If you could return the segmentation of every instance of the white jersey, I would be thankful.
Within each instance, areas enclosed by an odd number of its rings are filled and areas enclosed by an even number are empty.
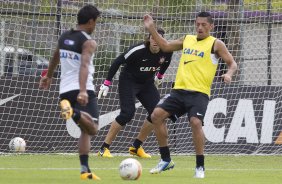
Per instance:
[[[79,76],[81,63],[81,59],[82,47],[83,43],[89,39],[92,39],[88,34],[82,31],[79,31],[72,30],[65,32],[60,38],[59,43],[60,55],[61,71],[61,75],[60,88],[59,93],[61,94],[69,91],[78,90],[80,89],[79,80]],[[94,55],[91,58],[90,64],[88,69],[88,77],[86,83],[86,89],[94,91],[93,76],[95,70],[94,69],[93,61]]]

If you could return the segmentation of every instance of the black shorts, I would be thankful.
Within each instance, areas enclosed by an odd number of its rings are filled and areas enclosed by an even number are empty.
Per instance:
[[[87,92],[89,97],[88,101],[89,100],[88,104],[85,106],[81,106],[76,100],[79,93],[79,90],[75,90],[67,92],[59,95],[61,100],[66,99],[70,102],[72,107],[81,111],[86,112],[91,115],[95,122],[98,122],[99,112],[98,106],[97,103],[97,99],[95,95],[94,91],[87,90]]]
[[[136,97],[147,111],[148,113],[147,121],[151,121],[150,116],[160,99],[160,96],[158,91],[154,84],[154,83],[153,79],[149,80],[144,83],[139,83],[134,80],[129,74],[125,73],[121,73],[121,74],[119,78],[119,83],[118,87],[119,91],[120,106],[121,110],[120,114],[116,117],[116,120],[119,124],[124,125],[130,121],[134,116],[136,108],[135,109]]]
[[[191,117],[196,117],[200,119],[203,122],[204,117],[206,112],[209,101],[209,97],[205,94],[200,92],[195,92],[177,89],[172,89],[172,90],[169,96],[162,102],[157,105],[157,107],[159,107],[170,113],[171,115],[175,115],[179,117],[187,113],[189,119],[189,121]]]

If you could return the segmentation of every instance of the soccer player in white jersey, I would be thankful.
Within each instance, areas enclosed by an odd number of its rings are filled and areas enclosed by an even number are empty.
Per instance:
[[[81,168],[81,173],[80,178],[83,180],[100,180],[100,178],[93,173],[91,171],[88,164],[88,160],[91,144],[90,145],[91,136],[93,136],[97,133],[98,127],[98,118],[99,112],[97,102],[94,91],[93,78],[94,71],[93,58],[97,45],[95,41],[90,36],[94,30],[100,13],[96,7],[91,5],[86,5],[80,9],[77,15],[77,28],[64,32],[59,38],[57,47],[49,64],[47,73],[43,75],[40,81],[40,88],[45,89],[49,89],[52,79],[53,73],[60,61],[61,65],[60,90],[59,89],[60,97],[61,116],[66,120],[72,118],[81,129],[81,135],[78,142],[78,149]]]

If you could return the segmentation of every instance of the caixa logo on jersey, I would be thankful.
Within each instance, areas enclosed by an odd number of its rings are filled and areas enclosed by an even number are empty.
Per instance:
[[[146,71],[144,72],[150,71],[155,72],[153,71],[157,71],[161,68],[159,67],[140,67],[140,71]]]
[[[237,87],[235,92],[233,88],[226,88],[220,92],[216,90],[212,93],[217,94],[221,97],[214,97],[210,100],[204,120],[205,126],[203,127],[206,137],[210,142],[217,143],[237,143],[244,142],[249,143],[272,144],[270,143],[280,144],[279,140],[279,134],[282,129],[282,125],[279,124],[277,118],[275,120],[275,115],[277,115],[276,106],[276,101],[274,100],[274,91],[271,90],[271,87],[264,87],[267,89],[257,89],[262,87]],[[264,94],[257,91],[264,91]],[[245,100],[239,97],[246,97]],[[238,99],[238,95],[233,94],[240,94]],[[224,94],[221,92],[224,91]]]
[[[60,58],[63,59],[78,60],[80,60],[80,54],[74,53],[76,52],[72,52],[61,50],[60,51]]]

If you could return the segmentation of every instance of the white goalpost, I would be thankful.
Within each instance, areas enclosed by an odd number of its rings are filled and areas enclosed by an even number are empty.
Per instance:
[[[226,67],[221,60],[213,85],[209,105],[204,121],[204,130],[206,138],[206,153],[213,154],[282,154],[282,110],[281,106],[282,94],[282,64],[281,60],[282,40],[282,2],[278,0],[209,0],[203,1],[169,0],[42,0],[0,0],[0,113],[0,152],[6,153],[10,152],[8,145],[10,140],[15,137],[22,137],[27,142],[26,153],[75,153],[77,149],[77,139],[80,134],[80,129],[71,121],[65,122],[60,116],[58,87],[59,83],[60,67],[55,74],[53,82],[50,90],[44,91],[37,88],[42,70],[46,69],[56,45],[59,35],[68,29],[75,27],[77,11],[85,4],[93,4],[102,12],[99,22],[93,35],[98,44],[98,48],[94,61],[95,67],[94,82],[97,91],[105,78],[112,61],[127,48],[133,44],[143,41],[147,33],[143,26],[143,16],[147,13],[151,13],[157,24],[166,31],[165,38],[169,40],[181,38],[187,34],[195,34],[194,21],[196,14],[200,11],[207,11],[211,13],[214,19],[215,28],[212,35],[224,41],[234,57],[238,65],[238,70],[231,85],[227,85],[222,82],[220,76],[226,71]],[[100,111],[99,134],[92,139],[92,152],[96,153],[105,139],[110,124],[120,111],[117,86],[118,82],[117,72],[107,98],[98,100]],[[192,134],[187,117],[183,116],[174,123],[168,120],[170,150],[175,154],[189,154],[194,153]],[[136,100],[136,113],[133,120],[125,126],[111,145],[111,153],[127,153],[128,148],[138,134],[147,113],[140,103]],[[181,52],[174,52],[172,62],[165,76],[165,81],[158,90],[162,97],[170,93],[171,87],[174,80]],[[158,146],[154,133],[148,137],[143,146],[148,153],[158,154]]]

